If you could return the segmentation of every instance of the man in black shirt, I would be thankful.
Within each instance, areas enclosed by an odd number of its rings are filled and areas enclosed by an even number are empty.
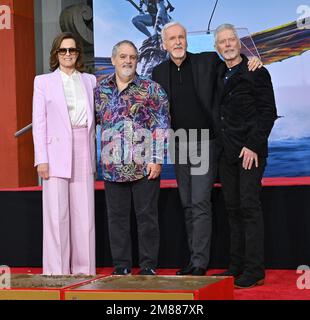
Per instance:
[[[235,28],[229,24],[225,24],[218,27],[215,33],[216,47],[218,52],[224,58],[225,63],[221,64],[218,71],[218,94],[216,98],[216,125],[219,136],[217,142],[221,150],[219,164],[220,177],[230,226],[230,262],[228,270],[219,275],[235,277],[235,288],[248,288],[264,283],[265,272],[264,267],[264,231],[263,216],[260,199],[261,182],[266,164],[266,158],[268,154],[267,140],[277,116],[274,94],[270,76],[266,68],[262,68],[253,72],[249,72],[247,66],[247,58],[240,54],[241,45]]]
[[[216,52],[206,52],[198,54],[187,53],[187,36],[185,28],[179,22],[172,22],[165,25],[162,30],[162,37],[164,49],[170,53],[170,60],[164,62],[154,68],[152,78],[166,90],[170,102],[172,127],[175,131],[182,129],[189,133],[191,128],[197,130],[197,136],[193,136],[175,143],[175,151],[176,159],[175,168],[180,197],[184,211],[190,257],[188,265],[178,271],[176,275],[204,275],[208,267],[212,226],[211,193],[216,172],[216,166],[215,135],[213,126],[212,115],[213,94],[215,89],[217,68],[222,63]],[[179,155],[186,153],[185,164],[179,159]],[[260,64],[258,59],[254,60],[251,68]],[[201,162],[198,168],[197,159]]]

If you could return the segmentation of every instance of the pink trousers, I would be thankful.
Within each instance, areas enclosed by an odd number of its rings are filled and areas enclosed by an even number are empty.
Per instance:
[[[92,275],[96,274],[95,247],[94,191],[94,176],[91,169],[88,136],[87,128],[73,129],[73,152],[72,175],[71,179],[52,177],[48,180],[43,180],[43,274],[48,275],[58,275],[81,274]]]

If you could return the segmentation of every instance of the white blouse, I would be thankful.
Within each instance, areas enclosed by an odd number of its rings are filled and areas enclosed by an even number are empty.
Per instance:
[[[86,105],[87,103],[85,90],[83,85],[81,82],[81,77],[79,71],[74,71],[72,75],[68,75],[60,70],[60,72],[62,79],[64,91],[72,127],[87,127],[87,114]]]

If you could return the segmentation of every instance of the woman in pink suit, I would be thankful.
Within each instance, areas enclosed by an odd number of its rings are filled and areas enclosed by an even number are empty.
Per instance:
[[[96,273],[95,256],[94,196],[94,173],[96,169],[95,154],[95,127],[93,90],[96,84],[96,77],[83,72],[83,65],[82,49],[76,37],[70,33],[63,33],[55,38],[52,46],[50,58],[50,66],[52,73],[35,77],[34,85],[33,108],[33,133],[35,152],[35,164],[39,175],[43,180],[43,274],[52,275],[85,274],[90,275]]]

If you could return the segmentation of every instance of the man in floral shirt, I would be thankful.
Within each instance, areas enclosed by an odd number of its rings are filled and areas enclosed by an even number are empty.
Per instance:
[[[139,246],[139,262],[141,275],[155,275],[156,271],[159,243],[158,210],[157,206],[160,187],[160,174],[165,152],[165,138],[170,127],[169,105],[166,94],[160,85],[151,80],[141,77],[136,73],[138,50],[132,42],[125,40],[115,44],[112,53],[112,62],[115,67],[115,73],[108,76],[96,87],[95,94],[97,117],[102,129],[102,146],[101,159],[108,214],[110,243],[114,266],[114,275],[125,275],[131,273],[132,262],[130,228],[130,221],[131,203],[133,199],[137,223]]]

